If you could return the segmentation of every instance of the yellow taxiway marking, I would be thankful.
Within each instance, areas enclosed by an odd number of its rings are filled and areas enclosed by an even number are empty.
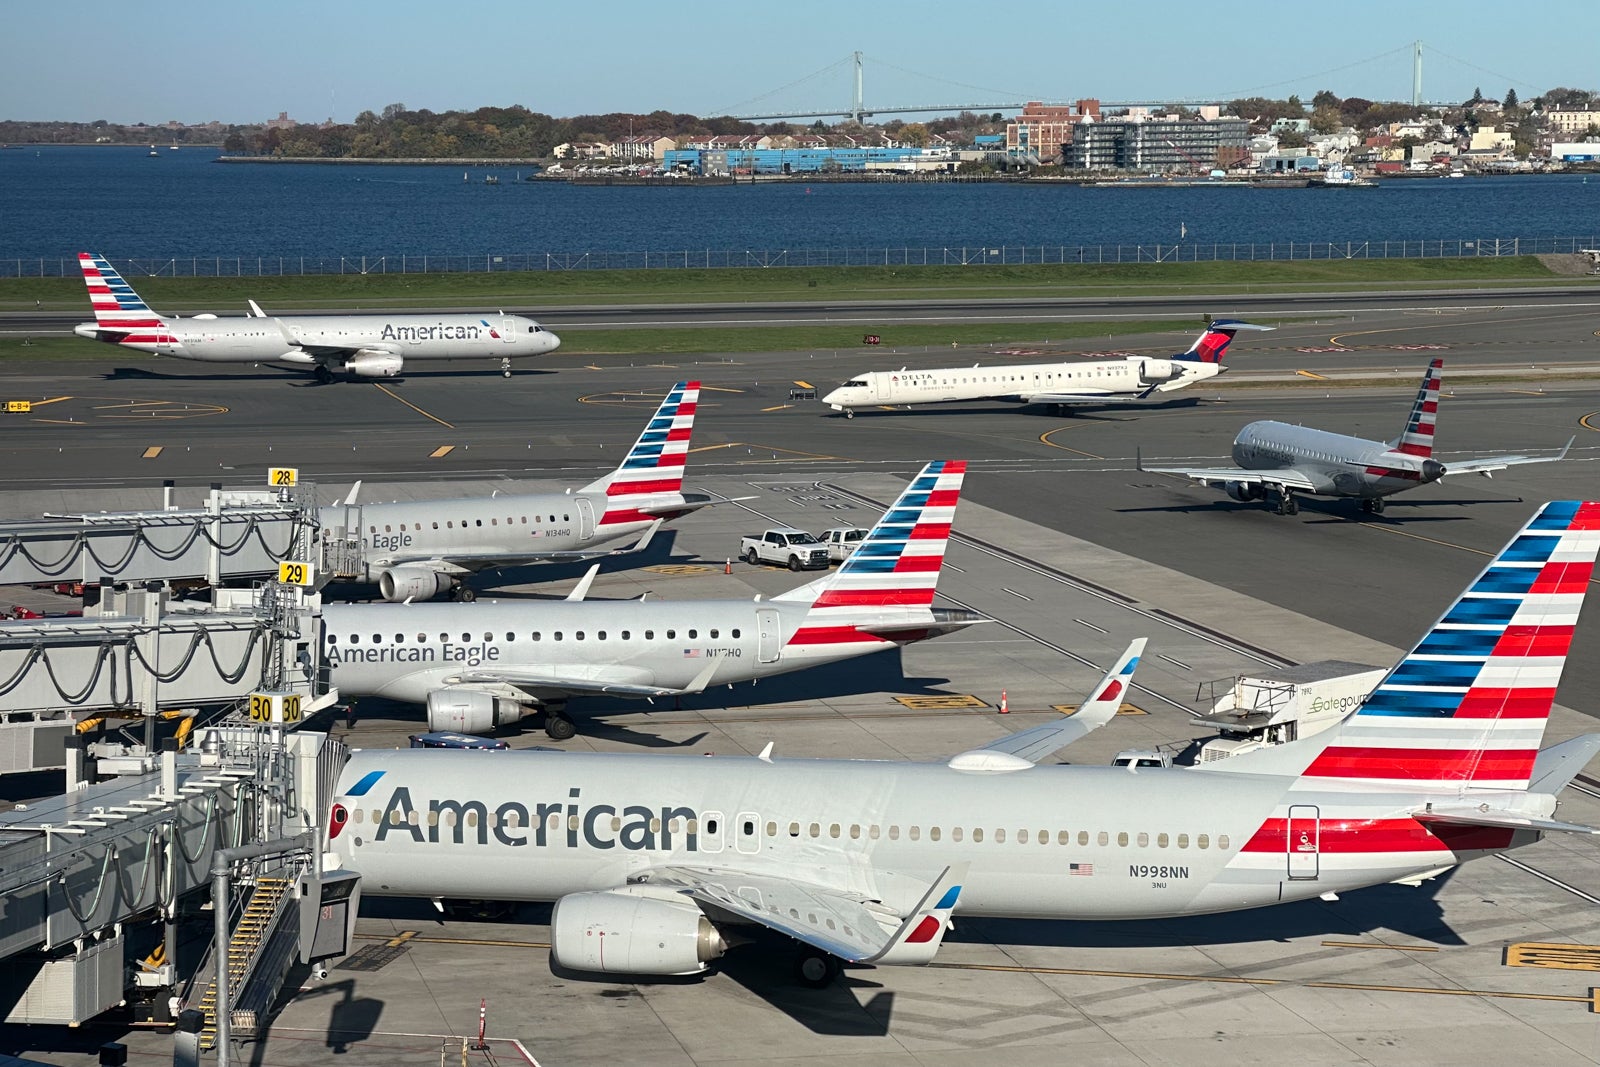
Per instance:
[[[811,389],[815,388],[812,384],[803,380],[794,380],[793,384],[804,389]]]
[[[1320,944],[1325,947],[1363,949],[1374,949],[1413,952],[1436,952],[1440,951],[1437,946],[1414,945],[1394,945],[1375,943],[1324,940]]]
[[[149,446],[143,452],[141,458],[148,459],[153,459],[159,457],[163,450],[163,446]]]
[[[898,696],[893,699],[907,708],[919,710],[965,708],[985,708],[990,705],[971,694],[938,694],[922,696]]]
[[[585,369],[588,369],[598,371],[603,370],[603,368],[599,366],[595,365],[585,365]]]
[[[50,419],[34,419],[33,422],[42,424],[83,426],[87,424],[81,421],[72,419],[55,420]]]
[[[808,452],[776,446],[762,445],[745,442],[730,442],[725,444],[711,445],[688,449],[689,453],[696,453],[744,447],[752,454],[756,451],[764,451],[774,458],[781,455],[786,458],[799,459],[842,461],[842,457]],[[747,462],[771,462],[771,460],[752,459]]]
[[[398,947],[417,937],[417,931],[403,931],[386,942],[387,947]]]
[[[690,564],[665,564],[646,567],[641,569],[651,573],[673,576],[682,576],[697,575],[711,572],[712,568],[707,566]]]
[[[1531,967],[1589,971],[1600,971],[1600,946],[1560,943],[1525,942],[1507,945],[1502,960],[1507,967]]]
[[[1441,546],[1460,550],[1486,557],[1493,558],[1497,553],[1473,548],[1455,543],[1411,533],[1385,525],[1380,525],[1370,522],[1364,522],[1360,524],[1368,529],[1380,531]]]
[[[1297,375],[1316,380],[1328,380],[1328,376],[1321,375],[1307,370],[1302,369],[1295,372]]]
[[[58,396],[46,399],[38,400],[28,402],[31,409],[63,401],[74,399],[72,396]]]
[[[782,404],[760,409],[763,412],[770,412],[784,410],[793,406],[789,404]]]
[[[949,963],[936,961],[927,965],[931,969],[941,969],[1048,975],[1075,976],[1270,987],[1292,987],[1354,991],[1404,993],[1430,995],[1576,1003],[1593,1007],[1600,998],[1593,993],[1584,996],[1454,988],[1419,987],[1355,982],[1313,981],[1298,982],[1291,979],[1104,970],[1084,968],[1060,968],[1013,965]]]
[[[1117,715],[1146,715],[1150,713],[1135,705],[1128,703],[1123,703],[1118,707]],[[1059,704],[1050,706],[1064,715],[1073,715],[1081,706],[1077,704]]]
[[[548,949],[552,946],[546,942],[493,939],[461,938],[424,936],[417,936],[415,931],[406,931],[401,936],[406,942],[416,944],[440,944],[539,949]],[[401,938],[390,939],[390,935],[358,932],[353,937],[362,940],[382,940],[393,944]]]
[[[1586,429],[1593,431],[1600,432],[1600,426],[1593,425],[1589,420],[1600,414],[1600,411],[1588,413],[1578,420],[1580,426]]]
[[[442,458],[454,450],[454,445],[442,445],[429,454],[429,458]]]
[[[728,387],[718,387],[706,385],[699,386],[701,392],[719,392],[741,394],[746,390]]]
[[[1507,392],[1533,396],[1546,396],[1545,392],[1538,390],[1508,389]]]
[[[1103,460],[1107,457],[1057,444],[1050,439],[1054,434],[1072,427],[1059,427],[1039,435],[1039,441],[1047,446],[1070,452],[1090,459]]]
[[[373,383],[375,387],[397,401],[434,422],[447,428],[455,428],[453,425],[442,419],[435,416],[407,400],[380,383]]]

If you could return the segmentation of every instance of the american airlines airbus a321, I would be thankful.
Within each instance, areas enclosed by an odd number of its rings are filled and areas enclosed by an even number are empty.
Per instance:
[[[270,318],[251,300],[252,316],[218,317],[207,313],[187,318],[157,314],[142,300],[103,256],[80,252],[79,259],[96,320],[74,327],[78,336],[141,351],[205,362],[283,363],[312,367],[319,382],[332,382],[337,373],[366,378],[397,377],[408,363],[471,359],[498,360],[504,376],[511,376],[511,359],[551,353],[561,344],[559,338],[530,317],[504,314],[392,314],[386,313]]]
[[[1600,503],[1557,502],[1544,505],[1368,698],[1339,724],[1310,737],[1191,767],[1141,768],[1041,765],[1040,760],[1113,717],[1137,664],[1141,641],[1122,655],[1078,714],[1010,735],[939,763],[777,758],[769,744],[759,757],[694,757],[622,753],[357,751],[340,774],[329,816],[329,846],[343,867],[360,873],[365,894],[554,901],[551,960],[572,971],[649,975],[697,974],[749,927],[766,927],[797,942],[801,977],[822,983],[844,963],[919,964],[930,962],[952,923],[965,916],[1121,920],[1203,915],[1321,897],[1388,883],[1418,885],[1470,860],[1531,844],[1548,832],[1600,833],[1556,818],[1559,793],[1600,749],[1600,733],[1539,749],[1600,543]]]
[[[320,509],[322,535],[330,541],[359,542],[361,550],[360,580],[376,583],[383,598],[391,602],[426,600],[449,591],[456,600],[471,601],[476,595],[463,579],[482,570],[535,562],[581,560],[599,555],[642,551],[662,523],[719,502],[708,495],[682,492],[684,469],[698,400],[699,382],[679,382],[669,392],[617,469],[573,493],[507,494],[473,498],[357,505],[358,483],[344,503]],[[638,540],[625,548],[605,548],[629,536]]]
[[[575,694],[654,699],[676,696],[868,655],[986,621],[974,613],[932,607],[965,468],[964,461],[929,462],[837,572],[768,600],[586,601],[587,578],[565,602],[375,605],[327,604],[323,610],[325,661],[332,666],[332,681],[344,696],[374,696],[426,705],[429,729],[477,733],[514,722],[542,707],[546,732],[555,739],[570,738],[576,731],[564,708]]]
[[[1140,461],[1139,470],[1181,476],[1222,489],[1231,498],[1244,502],[1259,500],[1270,502],[1278,515],[1295,515],[1299,509],[1295,493],[1359,499],[1363,513],[1382,514],[1387,496],[1440,480],[1447,475],[1475,473],[1485,475],[1516,465],[1559,461],[1565,457],[1575,438],[1554,455],[1538,457],[1510,455],[1443,463],[1433,458],[1434,436],[1442,375],[1442,359],[1435,358],[1426,371],[1402,434],[1393,441],[1380,442],[1274,421],[1260,421],[1245,425],[1234,441],[1231,452],[1237,468],[1146,468]]]
[[[1186,352],[1162,359],[1131,356],[1115,360],[1024,365],[868,372],[854,377],[823,397],[822,402],[851,419],[859,408],[915,405],[985,399],[1013,400],[1025,404],[1046,404],[1059,409],[1067,405],[1126,402],[1180,389],[1226,371],[1221,361],[1238,330],[1260,331],[1275,329],[1234,320],[1214,320]]]

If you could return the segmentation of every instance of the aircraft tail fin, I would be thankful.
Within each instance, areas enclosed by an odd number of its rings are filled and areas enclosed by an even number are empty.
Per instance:
[[[901,642],[919,639],[948,630],[932,606],[966,467],[966,461],[929,461],[836,572],[773,598],[777,600],[809,602],[811,609],[789,641],[789,645],[832,645],[855,642]],[[952,625],[965,625],[969,620],[964,616]]]
[[[125,341],[156,341],[166,332],[167,320],[150,308],[102,255],[84,252],[79,254],[79,263],[95,315],[96,327],[99,332],[125,335],[118,339]]]
[[[1271,330],[1275,327],[1257,325],[1239,320],[1218,319],[1211,322],[1186,352],[1173,356],[1173,360],[1214,364],[1220,363],[1236,334],[1240,330],[1263,331]]]
[[[1424,460],[1432,458],[1439,393],[1442,376],[1442,358],[1432,359],[1420,385],[1402,434],[1388,443],[1391,451]]]
[[[1329,732],[1329,740],[1302,773],[1324,789],[1338,781],[1362,788],[1378,785],[1449,789],[1530,789],[1541,742],[1600,546],[1600,502],[1557,501],[1545,504],[1356,711]]]
[[[601,527],[623,523],[653,521],[664,504],[681,503],[685,459],[689,446],[700,386],[697,380],[676,383],[669,391],[632,447],[615,470],[584,487],[580,492],[589,493],[605,492],[607,499],[605,512],[597,521]],[[654,511],[640,510],[654,506]]]

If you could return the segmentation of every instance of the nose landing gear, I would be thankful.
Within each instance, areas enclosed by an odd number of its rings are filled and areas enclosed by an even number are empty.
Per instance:
[[[508,378],[512,377],[511,361],[509,357],[503,357],[501,361],[501,370],[503,377]]]

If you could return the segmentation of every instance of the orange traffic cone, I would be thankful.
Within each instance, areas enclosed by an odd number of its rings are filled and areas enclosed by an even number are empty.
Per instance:
[[[725,558],[725,575],[731,575],[732,571],[731,564],[731,558]]]
[[[1009,714],[1007,694],[1003,688],[1000,698],[998,710],[1000,714]]]

